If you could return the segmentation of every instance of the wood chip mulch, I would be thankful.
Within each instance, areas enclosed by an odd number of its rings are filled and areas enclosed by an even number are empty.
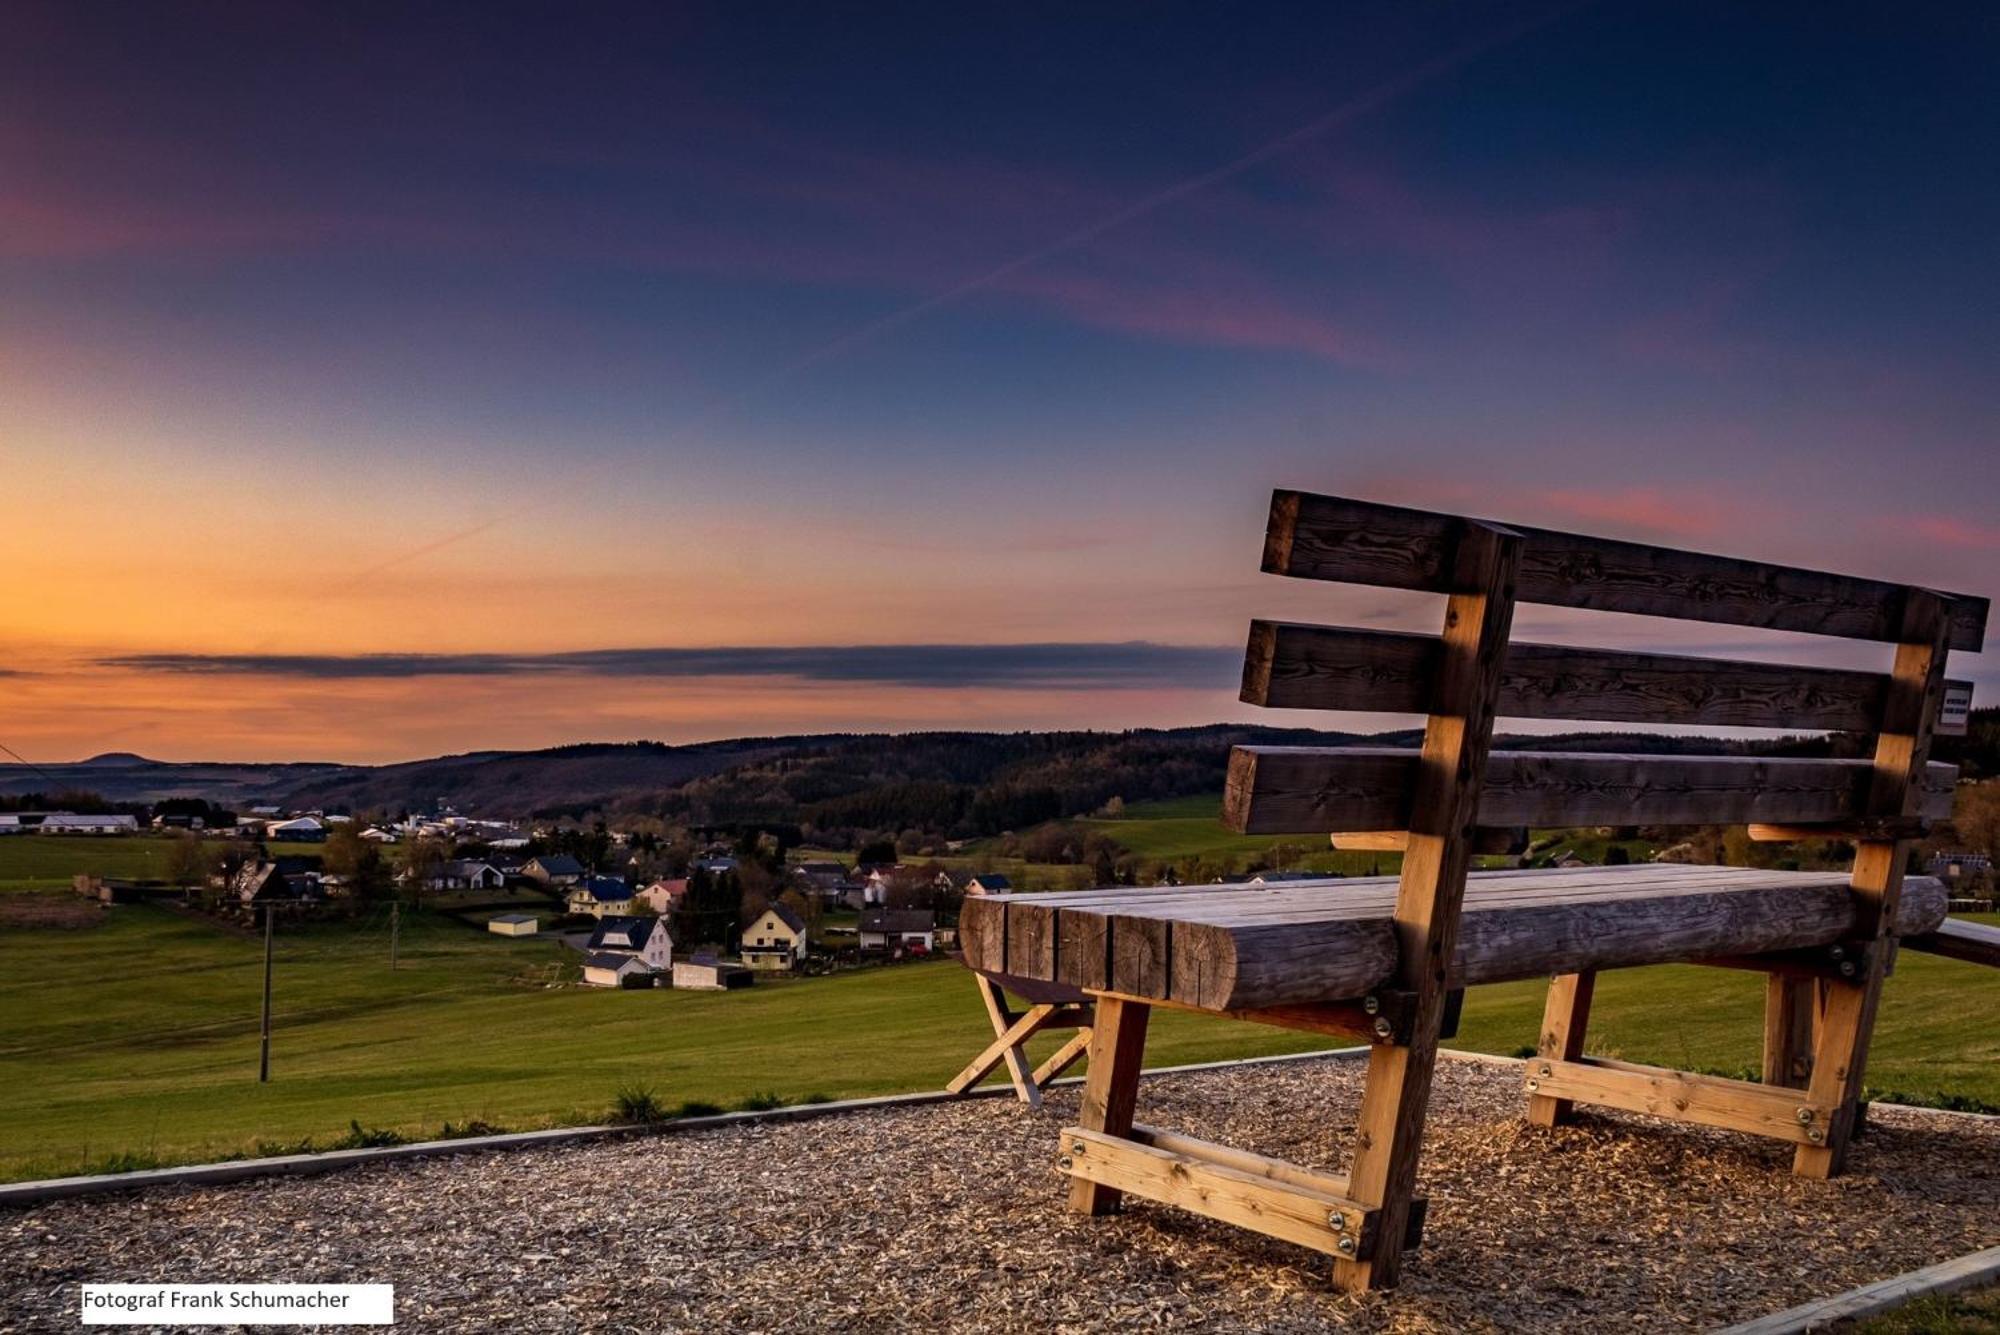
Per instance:
[[[1058,1091],[1042,1115],[1008,1101],[984,1100],[565,1148],[456,1156],[294,1179],[66,1201],[0,1214],[0,1331],[75,1330],[80,1282],[394,1282],[399,1329],[418,1331],[1148,1330],[1437,1332],[1707,1330],[2000,1243],[2000,1122],[1882,1108],[1842,1180],[1812,1183],[1788,1175],[1789,1151],[1773,1142],[1608,1113],[1550,1133],[1523,1125],[1518,1066],[1448,1061],[1439,1072],[1423,1180],[1432,1203],[1426,1240],[1395,1293],[1348,1297],[1331,1289],[1323,1257],[1144,1201],[1102,1221],[1067,1215],[1052,1161],[1076,1094]],[[1328,1060],[1159,1077],[1141,1087],[1142,1119],[1237,1145],[1337,1169],[1359,1097],[1360,1064]]]

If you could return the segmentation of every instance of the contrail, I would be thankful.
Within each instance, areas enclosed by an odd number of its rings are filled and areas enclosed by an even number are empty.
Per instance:
[[[736,408],[802,372],[957,303],[1047,259],[1078,249],[1114,230],[1224,182],[1345,126],[1486,54],[1509,45],[1590,3],[1585,0],[1516,24],[1417,65],[1231,161],[1179,181],[943,291],[865,323],[736,390],[710,400],[669,430],[683,431]],[[393,556],[323,592],[322,598],[337,595],[376,575],[471,538],[536,508],[528,503],[489,519]]]

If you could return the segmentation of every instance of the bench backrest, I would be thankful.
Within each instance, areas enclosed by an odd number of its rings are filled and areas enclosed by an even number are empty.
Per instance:
[[[1898,645],[1894,670],[1882,673],[1509,641],[1487,708],[1500,717],[1843,731],[1876,735],[1874,761],[1485,750],[1476,808],[1482,826],[1597,824],[1757,824],[1900,833],[1950,813],[1954,769],[1927,762],[1931,735],[1963,731],[1972,688],[1942,675],[1947,650],[1982,648],[1988,600],[1867,579],[1291,491],[1273,497],[1262,568],[1278,575],[1461,595],[1468,535],[1504,534],[1517,560],[1509,600],[1873,640]],[[1400,632],[1256,621],[1250,631],[1241,698],[1272,707],[1432,714],[1456,689],[1445,682],[1449,653],[1445,638]],[[1239,832],[1336,833],[1411,829],[1420,769],[1418,752],[1370,748],[1242,748],[1232,758],[1224,820]]]

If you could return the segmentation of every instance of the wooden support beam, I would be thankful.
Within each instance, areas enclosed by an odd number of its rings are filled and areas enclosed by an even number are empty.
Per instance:
[[[996,1035],[995,1041],[946,1088],[957,1094],[977,1083],[997,1064],[1004,1063],[1019,1099],[1031,1107],[1040,1108],[1040,1087],[1033,1081],[1022,1046],[1028,1037],[1038,1030],[1055,1008],[1047,1005],[1034,1007],[1024,1016],[1017,1018],[1008,1006],[1003,992],[992,980],[982,975],[975,975],[977,986]]]
[[[1591,1006],[1594,994],[1595,971],[1557,975],[1550,981],[1538,1047],[1538,1056],[1552,1060],[1574,1061],[1582,1058]],[[1526,1118],[1531,1125],[1552,1127],[1568,1120],[1572,1109],[1572,1101],[1537,1092],[1529,1095]]]
[[[1877,821],[1921,815],[1934,725],[1943,696],[1948,646],[1953,642],[1954,600],[1924,589],[1910,588],[1903,601],[1892,681],[1877,739],[1866,816]],[[1809,1089],[1810,1097],[1837,1110],[1820,1141],[1799,1147],[1794,1156],[1795,1174],[1824,1179],[1842,1171],[1855,1124],[1868,1053],[1890,950],[1871,950],[1864,977],[1828,983]],[[1857,847],[1852,884],[1857,907],[1856,941],[1877,943],[1892,934],[1900,903],[1911,841],[1894,838],[1862,841]]]
[[[1038,1088],[1046,1088],[1047,1084],[1060,1076],[1077,1061],[1085,1056],[1092,1038],[1092,1030],[1084,1026],[1032,1073],[1031,1079]]]
[[[1598,1058],[1556,1060],[1537,1057],[1526,1062],[1525,1086],[1529,1093],[1772,1137],[1809,1148],[1824,1139],[1836,1106],[1801,1091]]]
[[[1081,1129],[1115,1139],[1128,1136],[1133,1126],[1150,1006],[1113,997],[1098,998],[1089,1051],[1090,1060],[1079,1113]],[[1071,1184],[1069,1203],[1071,1210],[1088,1215],[1104,1215],[1116,1210],[1120,1196],[1119,1184],[1076,1175]]]
[[[1330,846],[1339,851],[1403,852],[1406,847],[1409,835],[1405,830],[1337,832],[1330,835]],[[1473,834],[1474,853],[1485,855],[1512,855],[1524,852],[1530,839],[1527,826],[1493,827],[1481,826]]]
[[[1762,1081],[1766,1086],[1804,1089],[1809,1082],[1820,987],[1817,979],[1772,972],[1766,978],[1765,1022],[1762,1055]]]
[[[1932,822],[1924,817],[1897,817],[1874,821],[1853,820],[1821,825],[1791,825],[1752,823],[1747,826],[1748,837],[1755,842],[1788,842],[1822,840],[1853,842],[1869,840],[1921,839],[1929,833]]]
[[[1376,1248],[1379,1213],[1319,1186],[1305,1170],[1183,1137],[1153,1137],[1153,1144],[1074,1126],[1063,1131],[1059,1166],[1072,1177],[1075,1187],[1136,1195],[1343,1258],[1365,1257]]]
[[[1395,984],[1414,996],[1408,1045],[1383,1043],[1372,1046],[1349,1181],[1354,1198],[1381,1215],[1372,1253],[1336,1260],[1336,1282],[1350,1290],[1393,1287],[1400,1274],[1401,1243],[1407,1230],[1441,1026],[1444,1018],[1504,656],[1511,626],[1521,551],[1520,535],[1498,526],[1466,523],[1453,542],[1442,646],[1415,784],[1394,918],[1399,953]]]

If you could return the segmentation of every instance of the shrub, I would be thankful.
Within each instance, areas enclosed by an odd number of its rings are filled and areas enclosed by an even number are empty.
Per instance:
[[[613,1120],[620,1123],[635,1124],[655,1123],[666,1119],[667,1113],[650,1088],[642,1086],[627,1086],[617,1090],[613,1111]]]
[[[760,1092],[747,1097],[737,1107],[742,1111],[766,1111],[783,1107],[785,1102],[783,1098],[773,1092]]]

